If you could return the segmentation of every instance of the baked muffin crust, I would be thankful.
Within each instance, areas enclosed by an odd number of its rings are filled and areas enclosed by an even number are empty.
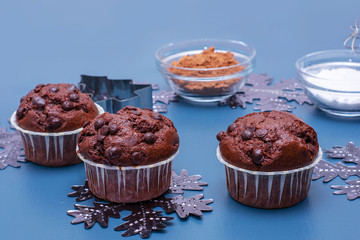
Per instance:
[[[21,98],[19,106],[16,113],[16,121],[21,128],[37,132],[61,132],[74,130],[82,127],[85,122],[96,117],[98,113],[97,107],[88,95],[80,92],[78,88],[73,84],[59,83],[61,84],[39,84],[25,96]]]
[[[225,132],[220,132],[217,136],[219,143],[220,152],[226,161],[233,165],[244,169],[256,171],[281,171],[300,168],[311,164],[316,157],[318,152],[319,146],[316,132],[299,118],[293,114],[285,112],[275,111],[267,112],[252,113],[240,118],[236,119],[234,123],[230,124],[228,128]]]
[[[85,123],[84,128],[79,137],[78,145],[80,154],[86,158],[94,162],[108,165],[123,166],[146,165],[158,162],[167,159],[177,151],[179,146],[179,137],[172,121],[160,114],[148,109],[142,109],[128,106],[122,109],[115,114],[107,113],[100,115],[90,122]]]

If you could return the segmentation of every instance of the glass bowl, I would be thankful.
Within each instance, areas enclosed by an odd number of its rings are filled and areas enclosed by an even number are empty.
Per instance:
[[[360,116],[360,54],[357,54],[349,50],[329,50],[312,53],[304,56],[296,61],[296,77],[304,87],[307,94],[314,104],[320,109],[330,114],[339,116],[350,117],[356,117]]]
[[[216,102],[235,94],[244,84],[250,73],[252,72],[255,65],[255,58],[256,52],[254,48],[243,42],[230,40],[220,40],[205,39],[201,40],[194,40],[168,44],[158,49],[155,54],[157,67],[169,85],[177,94],[186,99],[196,102]],[[215,47],[215,52],[231,52],[234,56],[239,64],[220,68],[184,68],[171,65],[172,62],[177,60],[184,56],[198,54],[212,46]]]

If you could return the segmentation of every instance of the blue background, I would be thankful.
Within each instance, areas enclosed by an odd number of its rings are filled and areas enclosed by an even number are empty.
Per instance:
[[[175,1],[164,0],[158,1],[81,0],[77,1],[21,0],[0,0],[0,112],[1,126],[6,126],[8,118],[17,107],[20,98],[39,83],[79,82],[81,74],[106,75],[112,78],[131,78],[139,82],[159,82],[162,89],[168,88],[155,67],[154,52],[161,46],[170,42],[203,38],[231,39],[245,41],[257,49],[257,65],[254,72],[268,74],[278,79],[295,77],[294,64],[297,58],[314,51],[330,49],[341,49],[343,42],[350,32],[349,28],[360,15],[360,0],[337,1],[319,0],[228,1],[197,1],[193,0]],[[202,107],[182,102],[169,104],[169,112],[164,114],[173,121],[180,135],[181,151],[174,163],[174,169],[179,173],[182,168],[187,168],[190,174],[201,174],[210,185],[204,189],[205,198],[214,198],[213,211],[205,214],[202,218],[191,217],[183,222],[174,213],[175,220],[165,229],[165,233],[153,233],[149,239],[223,239],[227,238],[250,239],[354,239],[358,237],[359,207],[360,200],[348,201],[344,195],[338,196],[333,195],[329,185],[345,183],[339,178],[325,185],[321,180],[313,182],[307,199],[297,206],[279,210],[261,210],[244,206],[234,201],[227,193],[224,167],[216,160],[215,151],[218,143],[215,137],[218,131],[223,130],[238,117],[252,112],[252,104],[245,109],[213,106]],[[112,229],[124,221],[110,218],[109,228],[103,230],[97,223],[91,230],[85,230],[82,224],[74,225],[70,224],[73,217],[67,215],[65,211],[72,209],[76,199],[67,197],[72,185],[82,183],[86,176],[82,165],[60,168],[47,168],[26,162],[19,168],[10,167],[0,172],[0,239],[121,239],[121,232],[116,232]],[[346,145],[350,140],[359,145],[359,120],[346,120],[326,116],[311,105],[298,106],[294,113],[302,118],[317,131],[321,147],[330,148],[334,145]],[[127,239],[141,239],[138,235]]]

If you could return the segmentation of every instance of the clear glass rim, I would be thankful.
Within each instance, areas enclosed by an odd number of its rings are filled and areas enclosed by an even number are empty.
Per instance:
[[[303,75],[322,81],[338,82],[338,80],[331,79],[318,77],[309,73],[303,70],[305,69],[302,67],[303,63],[310,59],[312,57],[319,56],[327,54],[335,53],[340,54],[338,53],[345,54],[346,54],[350,56],[358,56],[360,59],[360,55],[356,55],[350,50],[343,50],[337,49],[335,50],[329,50],[319,51],[307,54],[299,58],[295,63],[295,65],[297,72],[302,74]],[[299,80],[307,82],[305,79],[299,79]],[[321,86],[317,86],[317,87],[322,88]],[[311,82],[308,83],[312,84],[311,83]]]
[[[31,135],[46,136],[62,136],[76,134],[82,131],[83,128],[82,127],[74,130],[69,131],[52,133],[44,132],[38,132],[24,129],[19,126],[16,121],[16,110],[12,115],[10,119],[10,122],[13,127],[17,130],[23,133]],[[102,114],[105,112],[103,108],[99,105],[95,103],[93,104],[95,104],[97,108],[99,113],[98,115]]]
[[[197,39],[195,40],[191,40],[179,42],[172,42],[165,45],[156,50],[155,55],[156,60],[160,63],[164,65],[168,68],[173,68],[181,70],[192,71],[204,71],[225,70],[234,68],[239,67],[245,67],[244,69],[239,72],[246,70],[246,69],[251,67],[250,64],[254,59],[256,55],[256,52],[255,48],[250,45],[246,44],[245,42],[234,40],[211,39]],[[229,43],[240,45],[249,49],[249,55],[246,55],[247,59],[243,61],[238,64],[225,67],[213,68],[189,68],[174,66],[170,64],[163,62],[163,60],[160,56],[160,52],[165,51],[167,48],[172,47],[176,47],[177,45],[188,44],[199,44],[203,43],[205,44],[208,42],[216,42],[224,44]]]
[[[322,158],[323,153],[320,147],[319,148],[318,154],[314,161],[310,164],[306,166],[299,168],[290,170],[280,171],[267,172],[259,171],[253,171],[241,168],[233,165],[225,161],[225,160],[222,156],[218,145],[217,150],[217,156],[218,160],[226,166],[241,172],[245,172],[252,175],[263,175],[267,176],[280,175],[291,174],[293,173],[302,171],[313,168]]]

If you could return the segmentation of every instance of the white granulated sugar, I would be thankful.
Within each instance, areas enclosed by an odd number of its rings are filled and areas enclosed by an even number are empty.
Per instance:
[[[325,63],[313,65],[303,70],[309,75],[304,78],[310,83],[321,88],[327,89],[333,91],[356,92],[360,92],[360,64],[352,62],[332,62],[330,63]]]
[[[325,79],[334,80],[341,80],[345,81],[358,82],[359,85],[360,83],[360,71],[352,68],[338,68],[328,69],[324,68],[326,69],[321,69],[319,73],[315,74],[316,77]]]

